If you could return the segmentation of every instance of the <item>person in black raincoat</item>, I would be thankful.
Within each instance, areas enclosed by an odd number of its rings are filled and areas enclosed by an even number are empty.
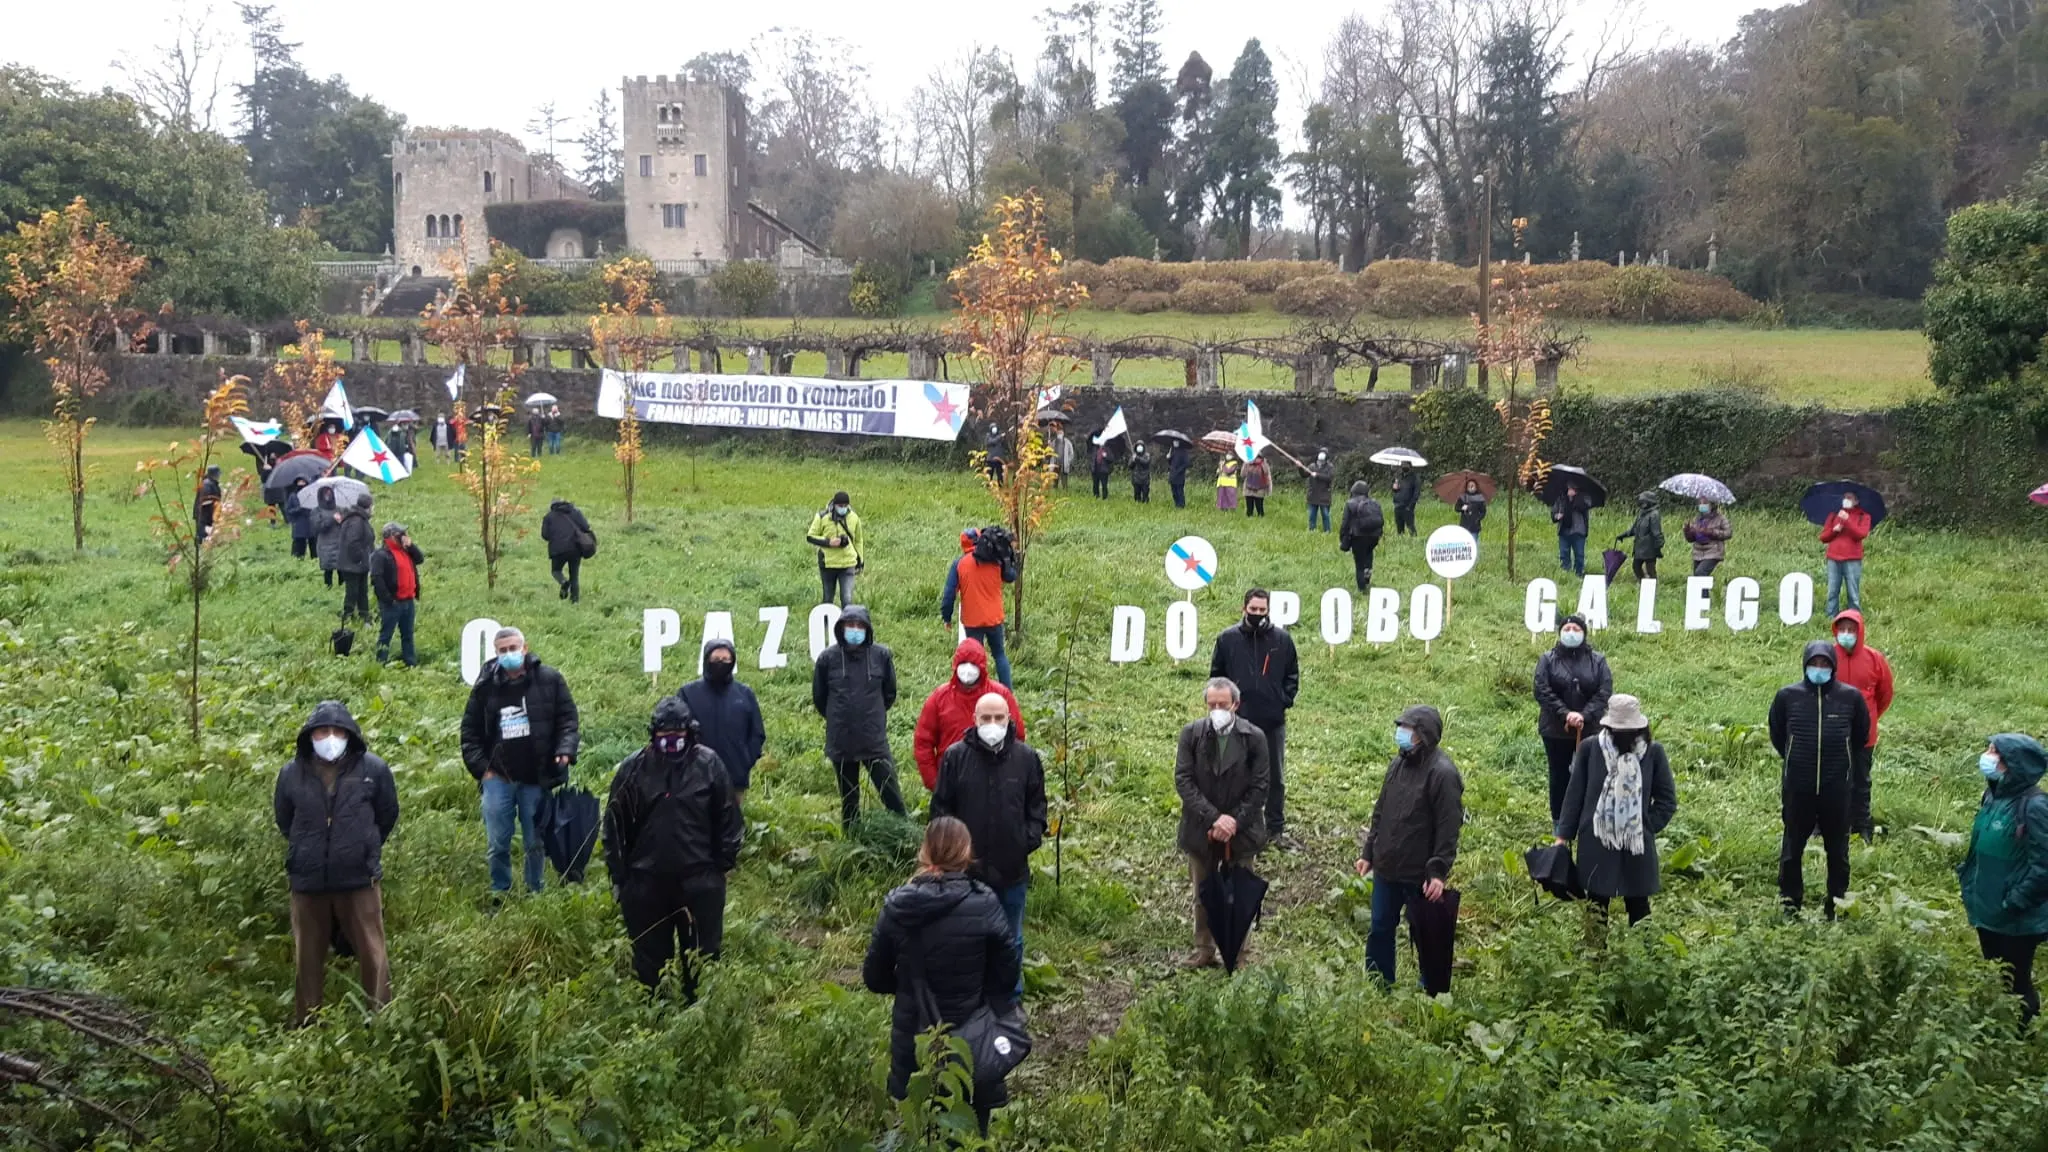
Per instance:
[[[929,810],[931,818],[953,816],[966,824],[975,845],[975,863],[970,873],[994,890],[1013,933],[1020,960],[1023,954],[1022,927],[1030,880],[1029,857],[1041,846],[1047,829],[1047,807],[1042,756],[1017,737],[1006,696],[990,690],[976,702],[973,728],[960,735],[942,756]],[[1015,992],[1022,997],[1021,980]]]
[[[1420,704],[1406,709],[1397,719],[1394,736],[1397,751],[1384,776],[1367,825],[1360,837],[1356,873],[1372,877],[1371,919],[1367,944],[1367,967],[1390,986],[1395,979],[1397,954],[1394,936],[1404,911],[1409,918],[1410,934],[1424,972],[1449,973],[1448,941],[1428,938],[1418,930],[1416,903],[1443,901],[1457,855],[1463,820],[1462,778],[1450,756],[1442,750],[1443,719],[1436,708]]]
[[[567,499],[555,499],[543,519],[541,534],[547,549],[553,577],[557,581],[560,598],[580,602],[580,566],[584,557],[583,541],[586,536],[594,542],[595,537],[585,514]]]
[[[1632,573],[1639,580],[1657,578],[1656,564],[1662,555],[1665,541],[1657,493],[1653,491],[1645,491],[1638,494],[1637,501],[1639,512],[1631,527],[1616,537],[1616,543],[1632,538]]]
[[[1266,833],[1276,845],[1291,852],[1300,845],[1286,834],[1284,770],[1287,714],[1298,696],[1300,680],[1296,647],[1285,629],[1271,622],[1269,593],[1261,587],[1245,592],[1242,622],[1218,635],[1213,645],[1210,676],[1228,679],[1235,684],[1242,698],[1238,712],[1265,735],[1270,776],[1266,796]]]
[[[1308,509],[1308,526],[1310,531],[1316,531],[1319,522],[1324,533],[1331,531],[1330,516],[1335,470],[1329,459],[1328,450],[1319,450],[1314,463],[1300,469],[1306,478],[1306,501]]]
[[[1186,508],[1185,488],[1187,476],[1191,466],[1193,450],[1187,443],[1175,440],[1170,448],[1167,464],[1170,487],[1176,508]]]
[[[1091,461],[1092,494],[1099,499],[1109,499],[1109,479],[1113,470],[1113,457],[1110,445],[1106,443],[1099,443],[1093,446]]]
[[[681,953],[684,997],[695,1000],[698,969],[694,954],[715,959],[721,950],[727,875],[736,865],[742,845],[743,821],[731,781],[717,754],[700,741],[697,722],[685,702],[671,696],[656,703],[649,725],[649,743],[620,764],[615,772],[602,825],[605,862],[632,946],[635,977],[651,989],[658,987],[663,969]]]
[[[1571,775],[1573,758],[1581,741],[1598,726],[1613,690],[1613,675],[1604,656],[1592,647],[1585,618],[1573,613],[1560,624],[1558,642],[1538,659],[1533,678],[1534,697],[1539,707],[1538,728],[1548,767],[1550,813],[1553,823],[1559,819]]]
[[[216,512],[223,495],[220,480],[220,465],[208,465],[196,491],[193,514],[197,541],[204,542],[211,533],[216,517]]]
[[[331,700],[319,703],[299,732],[295,756],[279,772],[273,798],[275,824],[287,840],[286,867],[291,895],[291,922],[296,966],[294,1025],[303,1025],[324,999],[325,965],[336,928],[346,937],[359,962],[362,986],[371,1005],[380,1007],[390,999],[390,977],[381,908],[381,853],[400,816],[392,770],[368,751],[359,727],[342,703]]]
[[[1132,460],[1129,468],[1134,501],[1141,503],[1149,503],[1152,466],[1152,459],[1146,446],[1141,443],[1135,446]]]
[[[1416,535],[1415,512],[1420,499],[1420,480],[1418,470],[1411,464],[1403,464],[1398,470],[1393,492],[1393,501],[1397,534]]]
[[[1454,506],[1461,527],[1475,537],[1479,537],[1488,509],[1488,502],[1477,481],[1468,478]]]
[[[354,505],[343,512],[338,534],[336,566],[344,588],[344,600],[340,617],[344,624],[357,619],[367,622],[370,618],[368,577],[372,556],[378,542],[378,532],[372,528],[370,519],[374,504],[372,495],[365,493],[358,497]]]
[[[1554,822],[1555,844],[1576,841],[1576,861],[1581,884],[1604,919],[1613,898],[1621,897],[1632,926],[1650,914],[1649,898],[1661,888],[1656,839],[1676,814],[1678,802],[1673,775],[1664,748],[1651,739],[1650,725],[1635,696],[1611,695],[1598,736],[1580,742],[1560,817]]]
[[[833,767],[841,795],[842,827],[850,827],[860,812],[860,770],[865,766],[885,807],[900,815],[906,814],[887,734],[887,714],[897,697],[897,679],[891,649],[877,642],[868,609],[858,604],[848,606],[834,627],[835,642],[820,655],[814,667],[812,698],[815,711],[825,720],[825,755]]]
[[[930,821],[919,854],[919,869],[909,882],[888,894],[873,930],[862,970],[864,986],[871,992],[895,997],[891,1016],[889,1094],[898,1101],[906,1097],[909,1081],[919,1066],[918,1037],[939,1023],[959,1026],[986,1005],[1000,1014],[1013,1006],[1021,968],[1001,906],[990,888],[968,875],[975,853],[970,834],[960,820],[941,816]],[[1009,1102],[1005,1083],[977,1086],[973,1105],[985,1135],[991,1111]],[[940,1020],[928,1020],[923,990],[927,988]]]
[[[1374,565],[1374,554],[1382,538],[1384,527],[1384,514],[1378,502],[1370,497],[1368,482],[1360,480],[1353,483],[1344,510],[1338,537],[1339,549],[1353,555],[1356,585],[1360,592],[1370,590]]]
[[[335,486],[331,485],[318,490],[313,520],[315,537],[314,546],[324,585],[331,588],[334,584],[340,553],[340,527],[343,517],[342,511],[335,503]]]
[[[1870,726],[1869,706],[1860,690],[1836,680],[1836,650],[1833,641],[1816,641],[1804,646],[1802,680],[1779,690],[1770,707],[1768,721],[1771,743],[1784,762],[1780,793],[1783,830],[1779,861],[1779,890],[1787,914],[1797,914],[1804,899],[1803,854],[1807,843],[1817,829],[1823,840],[1827,862],[1826,916],[1833,919],[1836,901],[1848,892],[1850,879],[1849,843],[1851,816],[1852,770],[1856,749],[1867,746]]]
[[[730,640],[715,638],[706,642],[702,650],[703,676],[684,685],[676,694],[687,704],[700,727],[699,740],[719,755],[741,802],[750,786],[751,772],[765,748],[765,730],[760,706],[753,690],[736,679],[737,649]]]
[[[304,508],[299,499],[306,485],[306,481],[297,481],[287,491],[282,505],[283,514],[291,532],[293,558],[315,558],[317,554],[317,541],[319,530],[313,511]]]

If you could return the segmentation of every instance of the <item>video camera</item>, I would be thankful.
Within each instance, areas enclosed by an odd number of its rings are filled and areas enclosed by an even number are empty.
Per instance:
[[[973,551],[974,558],[981,563],[1007,565],[1013,561],[1015,554],[1014,543],[1006,529],[998,525],[991,525],[978,530]]]

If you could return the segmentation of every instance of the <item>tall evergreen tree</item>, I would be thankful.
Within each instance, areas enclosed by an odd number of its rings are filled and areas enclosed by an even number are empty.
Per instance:
[[[589,115],[590,125],[577,141],[581,154],[580,180],[598,201],[623,200],[624,159],[616,108],[611,98],[611,89],[603,88],[593,102]]]
[[[1495,251],[1531,250],[1548,259],[1568,249],[1574,195],[1566,156],[1566,127],[1555,85],[1565,66],[1562,56],[1527,21],[1512,21],[1502,26],[1481,51],[1477,127],[1485,164],[1494,182],[1495,219],[1485,224],[1494,230]],[[1507,222],[1526,221],[1520,232]]]
[[[1231,242],[1240,258],[1248,258],[1254,225],[1278,220],[1281,198],[1275,171],[1280,158],[1276,118],[1279,96],[1270,61],[1257,39],[1250,39],[1234,64],[1218,103],[1210,165],[1215,181],[1215,214],[1211,231]]]

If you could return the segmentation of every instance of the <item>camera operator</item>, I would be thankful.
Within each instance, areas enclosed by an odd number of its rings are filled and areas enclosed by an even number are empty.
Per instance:
[[[953,622],[956,597],[959,603],[960,617],[967,636],[981,642],[993,664],[998,679],[1006,688],[1011,684],[1011,667],[1005,647],[1006,612],[1003,585],[1017,581],[1021,565],[1009,533],[999,525],[965,530],[960,534],[961,554],[950,567],[940,603],[940,617],[949,627]]]

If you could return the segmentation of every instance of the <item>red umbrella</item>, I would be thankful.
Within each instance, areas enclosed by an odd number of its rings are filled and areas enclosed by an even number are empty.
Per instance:
[[[1477,483],[1481,495],[1490,502],[1495,498],[1497,491],[1496,481],[1487,473],[1465,470],[1446,474],[1434,484],[1434,492],[1446,503],[1455,503],[1464,490],[1465,483],[1469,480]]]
[[[2048,507],[2048,483],[2035,490],[2030,495],[2030,499],[2034,502]]]

